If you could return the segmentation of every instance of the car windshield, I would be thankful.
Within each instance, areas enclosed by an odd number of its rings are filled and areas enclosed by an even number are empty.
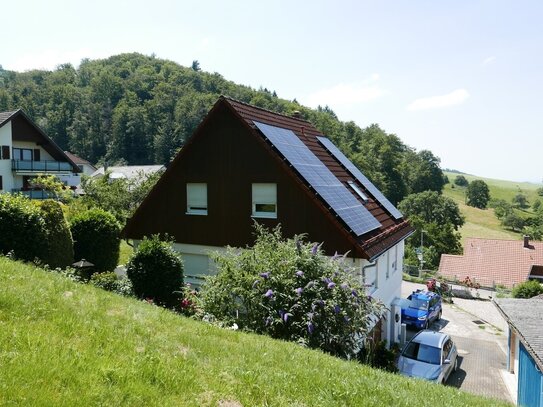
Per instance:
[[[412,298],[410,308],[418,309],[423,310],[428,310],[428,302],[429,301],[416,298]]]
[[[402,354],[405,357],[419,361],[427,363],[439,365],[441,360],[440,355],[440,349],[435,347],[430,346],[425,344],[414,342],[410,342]]]

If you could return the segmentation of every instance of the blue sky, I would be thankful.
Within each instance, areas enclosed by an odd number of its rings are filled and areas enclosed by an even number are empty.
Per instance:
[[[541,182],[543,175],[541,155],[543,151],[543,30],[543,1],[403,1],[385,2],[351,1],[258,2],[254,1],[92,1],[41,1],[10,2],[2,5],[4,41],[0,55],[0,64],[6,69],[22,71],[34,68],[52,68],[67,61],[77,65],[83,57],[100,58],[123,52],[139,52],[173,60],[185,66],[199,59],[202,69],[220,74],[238,83],[275,90],[280,97],[297,100],[309,106],[329,105],[342,120],[352,120],[361,126],[377,123],[416,149],[430,149],[441,158],[443,167],[454,168],[477,175],[511,180]]]

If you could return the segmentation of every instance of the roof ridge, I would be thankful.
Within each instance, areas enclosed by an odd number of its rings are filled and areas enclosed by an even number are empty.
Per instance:
[[[260,107],[253,105],[250,104],[246,102],[233,98],[229,96],[221,95],[220,98],[230,101],[236,102],[248,107],[259,110],[276,115],[281,116],[286,118],[311,124],[312,126],[316,128],[309,120],[298,118],[281,113]]]

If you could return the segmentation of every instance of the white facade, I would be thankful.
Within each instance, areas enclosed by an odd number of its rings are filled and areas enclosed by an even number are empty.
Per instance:
[[[364,259],[348,258],[349,266],[353,267],[361,278],[360,283],[366,285],[368,294],[381,301],[387,309],[382,326],[382,340],[386,340],[388,344],[400,342],[401,324],[401,308],[395,304],[396,300],[401,298],[401,291],[404,248],[403,240],[381,255],[373,263]],[[181,254],[184,262],[184,268],[185,282],[197,287],[201,285],[205,276],[214,274],[218,270],[209,255],[214,252],[225,252],[226,248],[220,247],[174,243],[173,248]],[[140,241],[134,239],[134,247],[136,248]]]
[[[7,192],[11,191],[14,187],[14,179],[12,171],[12,166],[11,159],[2,159],[2,156],[0,154],[0,175],[2,178],[2,189],[0,192]],[[4,126],[0,127],[0,146],[8,146],[10,153],[11,158],[12,144],[11,122],[7,122]]]

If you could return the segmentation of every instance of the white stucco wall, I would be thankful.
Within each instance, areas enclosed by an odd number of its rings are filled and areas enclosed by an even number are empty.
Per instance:
[[[2,176],[3,186],[3,192],[10,192],[13,187],[13,176],[11,168],[11,159],[1,159],[0,155],[0,175]],[[4,126],[0,127],[0,146],[6,146],[6,145],[10,147],[10,156],[11,158],[12,137],[11,126],[11,122],[7,122]]]

